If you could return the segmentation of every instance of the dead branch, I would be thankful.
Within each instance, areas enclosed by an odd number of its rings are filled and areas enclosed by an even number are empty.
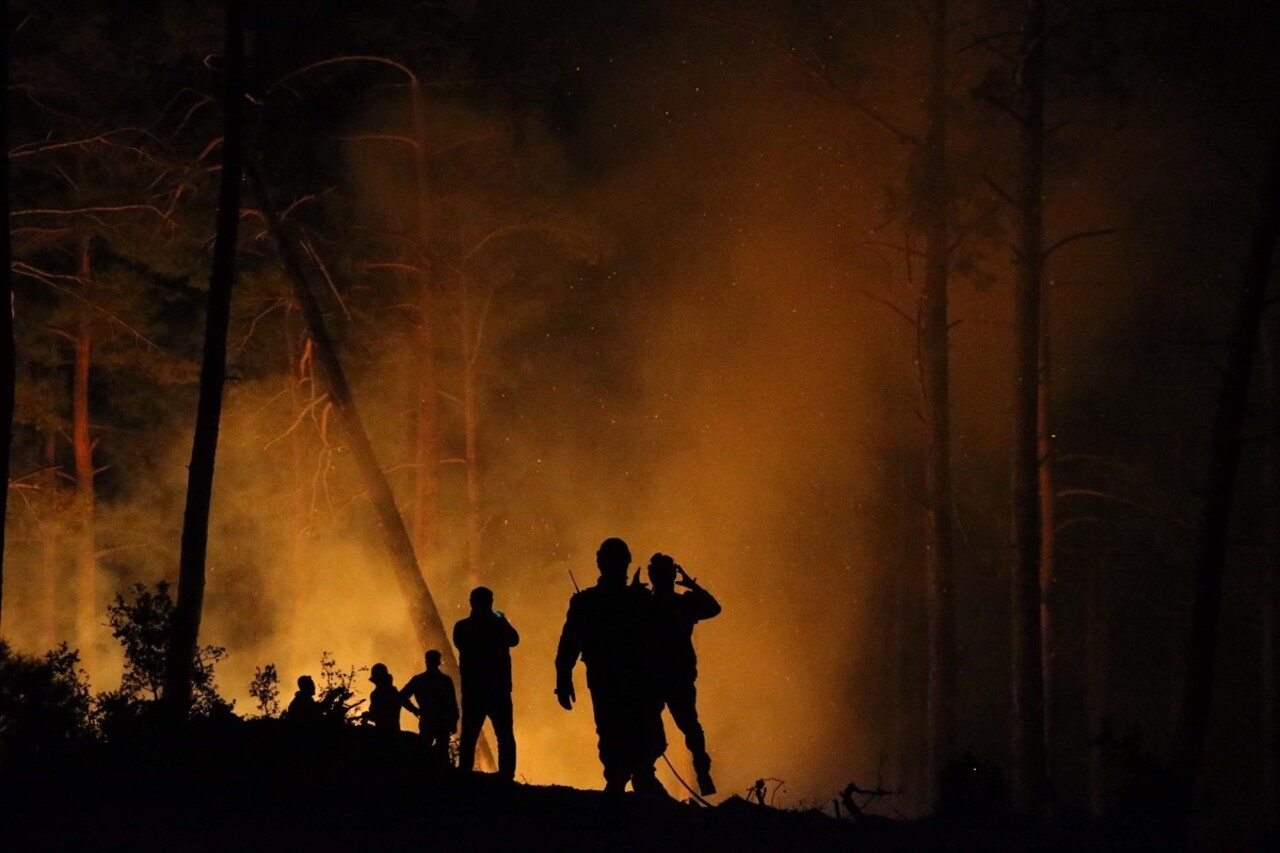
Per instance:
[[[1046,259],[1058,250],[1072,243],[1080,240],[1109,235],[1116,233],[1122,229],[1115,228],[1104,228],[1077,232],[1069,235],[1055,242],[1044,251],[1043,256]]]

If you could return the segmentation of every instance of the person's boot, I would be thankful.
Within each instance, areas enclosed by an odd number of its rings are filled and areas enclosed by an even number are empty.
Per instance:
[[[632,777],[631,782],[633,791],[637,794],[652,799],[666,799],[670,796],[661,782],[657,779],[653,768],[649,767],[635,772]]]

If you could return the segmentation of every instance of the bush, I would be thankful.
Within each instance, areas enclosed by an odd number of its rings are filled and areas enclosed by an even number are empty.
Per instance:
[[[64,644],[40,657],[28,656],[14,652],[6,642],[0,639],[0,761],[22,756],[39,754],[91,736],[93,731],[90,692],[86,674],[78,667],[79,655]]]
[[[255,675],[249,686],[249,694],[257,703],[260,714],[265,718],[280,717],[279,690],[279,678],[276,666],[272,663],[268,663],[265,667],[255,668]]]
[[[153,590],[141,583],[135,583],[130,589],[132,596],[129,600],[119,593],[108,609],[108,620],[113,635],[123,646],[125,667],[119,690],[99,695],[98,702],[103,732],[111,737],[150,717],[154,705],[162,698],[167,647],[171,634],[175,604],[169,593],[169,583],[160,580]],[[211,645],[196,648],[192,669],[193,718],[206,718],[230,712],[233,706],[218,694],[214,678],[214,667],[226,654],[225,648]]]

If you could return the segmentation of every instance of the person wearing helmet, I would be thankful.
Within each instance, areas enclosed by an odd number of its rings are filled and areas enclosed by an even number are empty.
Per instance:
[[[648,577],[652,586],[656,628],[654,654],[659,670],[659,683],[663,701],[673,720],[685,737],[701,794],[707,796],[716,793],[710,772],[711,760],[706,748],[705,736],[698,717],[696,702],[697,659],[692,640],[693,627],[699,621],[716,617],[721,611],[721,605],[668,555],[655,552],[648,565]],[[676,593],[676,586],[686,588],[685,594]]]
[[[573,595],[556,654],[556,695],[563,709],[571,710],[576,699],[572,673],[580,656],[584,662],[598,737],[598,749],[606,784],[606,793],[621,794],[629,782],[636,793],[665,797],[665,790],[655,776],[654,764],[666,748],[661,719],[662,702],[657,690],[651,649],[654,624],[652,596],[644,586],[626,583],[632,556],[626,543],[620,538],[608,538],[600,546],[595,557],[600,574],[597,584]]]
[[[519,643],[519,635],[503,613],[493,609],[494,597],[492,591],[483,586],[474,588],[469,597],[472,614],[456,623],[453,634],[454,645],[458,652],[462,699],[462,722],[459,743],[459,768],[465,772],[473,769],[476,745],[485,719],[489,719],[494,731],[498,749],[498,775],[507,779],[514,779],[516,764],[516,745],[513,728],[511,658],[510,649]]]
[[[399,690],[395,686],[393,677],[384,663],[376,663],[371,667],[369,681],[376,685],[370,696],[369,707],[363,717],[369,721],[381,732],[399,732],[401,703]]]

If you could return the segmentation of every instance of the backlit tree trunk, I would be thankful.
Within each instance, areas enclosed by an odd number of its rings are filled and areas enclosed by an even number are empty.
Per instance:
[[[290,556],[288,622],[289,650],[294,661],[300,659],[309,595],[307,579],[309,564],[309,542],[316,470],[313,448],[308,448],[307,432],[299,426],[289,438],[293,477],[293,502],[294,518],[292,544]],[[302,320],[295,308],[291,305],[286,312],[285,325],[286,347],[289,364],[288,384],[294,412],[314,411],[315,385],[310,380],[311,344],[300,327]]]
[[[1015,355],[1012,480],[1014,555],[1012,578],[1012,686],[1014,717],[1013,746],[1014,796],[1023,808],[1038,806],[1046,780],[1044,686],[1040,620],[1042,601],[1042,528],[1040,442],[1038,424],[1042,327],[1041,315],[1044,261],[1043,240],[1044,60],[1044,0],[1030,0],[1024,28],[1020,73],[1022,113],[1020,124],[1021,148],[1017,266],[1014,301]]]
[[[1106,592],[1104,568],[1096,554],[1088,557],[1085,624],[1086,686],[1086,710],[1088,738],[1098,738],[1106,712],[1106,665],[1108,650],[1106,612]],[[1103,809],[1106,780],[1102,750],[1096,744],[1089,747],[1089,803],[1092,814],[1101,814]]]
[[[0,93],[6,93],[5,114],[0,117],[0,195],[5,232],[0,243],[0,366],[0,429],[0,629],[3,628],[3,605],[5,540],[10,472],[11,444],[16,384],[16,348],[15,344],[9,220],[9,183],[7,98],[8,86],[8,38],[10,33],[7,0],[0,7],[0,35],[3,57],[0,57]]]
[[[50,522],[56,515],[53,505],[60,491],[59,474],[56,466],[57,434],[55,428],[49,427],[43,433],[42,463],[44,468],[41,477],[41,487],[46,490],[48,497],[45,515],[40,524],[41,558],[41,587],[40,605],[44,647],[53,648],[61,639],[59,619],[63,609],[59,594],[61,579],[61,550],[59,546],[60,537],[55,524]]]
[[[1228,553],[1228,534],[1242,442],[1241,437],[1253,364],[1280,219],[1280,136],[1274,141],[1261,194],[1261,210],[1246,256],[1226,368],[1216,410],[1205,506],[1194,554],[1195,573],[1187,663],[1176,736],[1179,791],[1183,814],[1189,813],[1202,764],[1209,726],[1211,699],[1214,689],[1214,659],[1218,638],[1223,575]]]
[[[315,298],[300,258],[287,234],[257,169],[249,162],[247,172],[252,189],[258,200],[302,308],[334,409],[344,426],[353,459],[365,484],[390,556],[395,579],[405,599],[411,624],[422,648],[440,650],[445,664],[453,671],[457,671],[457,658],[433,597],[421,571],[408,530],[397,506],[389,483],[377,460],[327,329],[320,306]],[[483,764],[493,767],[492,753],[485,737],[481,736],[476,753]]]
[[[77,307],[77,318],[73,344],[72,407],[72,441],[75,472],[74,522],[75,596],[75,640],[83,661],[90,664],[96,656],[97,596],[96,571],[94,468],[90,413],[90,376],[94,328],[89,306],[82,301]],[[78,272],[84,294],[88,298],[93,276],[91,251],[87,239],[80,244]]]
[[[1052,778],[1053,722],[1053,699],[1055,691],[1056,648],[1054,615],[1055,609],[1055,551],[1057,522],[1054,462],[1052,351],[1049,323],[1050,290],[1047,284],[1042,283],[1040,354],[1037,412],[1041,544],[1039,571],[1040,603],[1041,668],[1043,691],[1042,707],[1044,719],[1043,736],[1047,777]]]
[[[432,241],[430,210],[429,154],[425,95],[416,77],[411,84],[411,102],[414,136],[412,152],[412,170],[415,189],[415,223],[417,252],[419,325],[416,356],[417,374],[416,437],[414,448],[414,489],[412,505],[412,529],[417,555],[428,564],[438,553],[439,451],[439,397],[435,331],[438,300],[431,249]]]
[[[928,430],[927,488],[930,524],[927,555],[928,689],[928,764],[934,785],[942,769],[955,758],[957,737],[956,730],[957,659],[952,520],[951,449],[948,342],[949,216],[947,164],[947,96],[948,2],[935,3],[931,25],[926,104],[926,130],[922,155],[924,228],[926,263],[920,327],[921,372]]]
[[[197,412],[189,472],[182,533],[177,600],[173,617],[173,631],[167,651],[164,698],[171,720],[185,720],[191,707],[193,666],[201,622],[205,584],[209,518],[226,367],[226,348],[238,237],[243,151],[243,27],[239,0],[226,0],[224,57],[222,171]]]
[[[476,366],[479,344],[476,336],[469,284],[464,277],[462,288],[461,321],[460,325],[463,366],[463,389],[462,402],[464,425],[464,455],[465,459],[467,504],[466,527],[467,567],[469,586],[474,587],[480,584],[480,544],[482,523],[481,492],[477,432],[478,416],[476,394]]]
[[[1277,364],[1274,342],[1264,340],[1265,392],[1268,430],[1273,438],[1266,445],[1263,475],[1264,501],[1267,511],[1265,534],[1267,546],[1263,559],[1261,599],[1260,685],[1262,738],[1262,785],[1264,814],[1275,815],[1277,787],[1277,751],[1276,652],[1277,630],[1276,620],[1277,568],[1280,563],[1280,450],[1277,446],[1277,432],[1280,422],[1280,370]]]
[[[335,411],[343,422],[354,461],[364,481],[391,557],[394,575],[408,606],[411,623],[422,647],[440,649],[450,667],[456,670],[456,658],[436,605],[419,568],[411,540],[386,477],[377,461],[332,342],[328,334],[320,307],[313,294],[299,256],[285,232],[259,174],[251,163],[248,172],[252,188],[259,201],[303,309]]]

